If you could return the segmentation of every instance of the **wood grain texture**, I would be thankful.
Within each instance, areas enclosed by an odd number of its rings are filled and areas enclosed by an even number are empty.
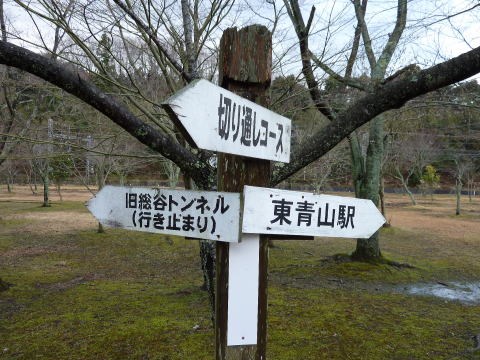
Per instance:
[[[220,45],[219,83],[223,87],[263,106],[268,106],[268,99],[266,93],[271,81],[271,33],[264,27],[255,25],[239,30],[235,28],[227,29],[223,34]],[[260,268],[259,282],[260,288],[259,293],[257,345],[239,346],[227,346],[228,282],[228,268],[229,244],[217,244],[216,313],[216,360],[236,360],[265,359],[266,343],[267,285],[268,251],[268,238],[261,235],[259,264]],[[217,162],[218,190],[224,191],[241,192],[244,185],[265,186],[270,183],[271,165],[269,161],[242,157],[219,153]]]

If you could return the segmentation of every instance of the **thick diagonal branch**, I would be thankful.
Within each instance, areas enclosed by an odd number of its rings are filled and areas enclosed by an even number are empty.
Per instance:
[[[200,188],[209,189],[213,184],[213,171],[211,167],[162,132],[143,122],[134,115],[122,104],[113,97],[105,94],[93,84],[81,78],[80,74],[65,67],[52,60],[7,42],[0,41],[0,63],[9,66],[15,67],[39,77],[59,87],[82,100],[105,115],[141,142],[162,155],[171,160],[181,168],[183,172],[192,178]]]
[[[422,71],[414,72],[407,76],[385,83],[385,85],[376,87],[369,93],[342,112],[338,114],[337,118],[308,139],[301,148],[293,153],[289,164],[278,167],[273,175],[271,184],[276,185],[307,165],[316,160],[335,146],[356,129],[380,114],[389,110],[399,108],[411,99],[435,90],[466,79],[480,72],[480,46],[457,57]]]

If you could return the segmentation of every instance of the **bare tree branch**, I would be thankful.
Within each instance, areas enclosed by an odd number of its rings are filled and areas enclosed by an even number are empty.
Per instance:
[[[377,76],[383,78],[391,59],[400,39],[406,24],[407,10],[407,0],[398,0],[396,23],[394,29],[390,35],[384,48],[376,64],[375,68],[372,68],[372,77],[377,78]]]
[[[299,42],[302,65],[302,74],[303,72],[312,99],[318,111],[331,120],[335,119],[335,114],[328,104],[323,100],[316,80],[312,68],[310,59],[311,57],[311,53],[309,49],[308,39],[308,34],[297,0],[289,0],[291,1],[284,0],[287,12],[294,26]]]
[[[181,75],[187,82],[191,81],[190,75],[186,73],[182,66],[173,58],[165,48],[160,41],[147,25],[133,12],[131,8],[119,0],[112,0],[131,18],[132,18],[139,28],[141,28],[150,38],[155,44],[163,55],[167,58],[170,63]]]
[[[353,0],[353,2],[358,23],[359,23],[362,35],[365,50],[371,69],[374,69],[376,66],[376,60],[373,49],[372,44],[367,25],[365,19],[365,14],[368,0],[364,0],[361,5],[359,0]]]
[[[305,166],[311,163],[327,152],[359,127],[386,111],[399,108],[411,99],[429,92],[466,79],[480,72],[480,46],[473,50],[427,69],[410,73],[406,76],[399,77],[382,85],[375,87],[372,92],[368,93],[339,114],[336,119],[305,141],[301,149],[295,148],[291,158],[291,162],[277,167],[272,178],[272,185],[278,184]]]
[[[197,184],[201,188],[207,189],[212,187],[214,182],[212,167],[190,152],[166,135],[135,117],[128,109],[113,97],[105,94],[94,85],[83,79],[79,74],[64,67],[52,60],[7,42],[0,41],[0,63],[9,66],[15,67],[35,75],[61,88],[82,100],[102,113],[150,148],[158,152],[178,165],[184,173],[191,177]]]

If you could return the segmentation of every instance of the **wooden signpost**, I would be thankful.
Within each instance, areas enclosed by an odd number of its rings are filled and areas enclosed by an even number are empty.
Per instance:
[[[274,113],[259,105],[266,105],[266,91],[271,81],[271,34],[264,26],[251,26],[238,31],[234,28],[227,29],[222,36],[220,47],[219,81],[223,89],[204,80],[195,81],[163,104],[170,116],[182,126],[191,144],[204,149],[217,151],[218,192],[116,187],[106,186],[88,203],[88,208],[103,224],[132,230],[154,232],[211,240],[216,240],[216,302],[215,331],[217,360],[250,359],[265,360],[266,349],[268,236],[288,236],[292,238],[302,238],[306,236],[369,237],[386,221],[370,200],[288,191],[266,188],[270,180],[270,160],[289,162],[291,121]],[[238,228],[243,213],[242,230]],[[240,198],[243,191],[243,212]]]
[[[267,291],[268,246],[268,237],[264,235],[254,234],[250,236],[242,236],[242,241],[238,244],[216,243],[216,281],[215,352],[217,360],[250,359],[265,359],[266,347]],[[220,86],[260,105],[267,106],[267,92],[271,79],[271,34],[264,26],[250,26],[237,31],[234,27],[224,32],[220,42],[219,71],[219,82]],[[217,169],[218,179],[218,191],[242,192],[244,185],[269,186],[271,167],[270,161],[227,154],[231,152],[226,148],[223,153],[218,153]],[[285,151],[290,150],[290,137],[288,137],[288,147],[283,143]]]

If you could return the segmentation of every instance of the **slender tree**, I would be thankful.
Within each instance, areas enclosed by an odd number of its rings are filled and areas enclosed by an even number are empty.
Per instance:
[[[309,50],[309,37],[316,7],[312,8],[307,24],[303,19],[298,0],[284,1],[289,15],[297,34],[302,62],[302,72],[308,85],[312,98],[317,105],[318,110],[332,121],[337,117],[336,111],[324,101],[319,84],[315,79],[312,62],[327,73],[335,80],[343,84],[342,88],[349,86],[368,92],[373,92],[378,85],[384,80],[386,72],[406,25],[407,9],[407,0],[399,0],[397,6],[397,15],[395,25],[378,56],[375,52],[365,17],[368,1],[352,0],[357,22],[353,39],[353,43],[344,76],[338,74],[323,61]],[[371,199],[377,206],[379,203],[381,168],[384,149],[384,133],[383,129],[385,119],[382,114],[378,114],[370,124],[368,135],[368,145],[365,152],[362,151],[357,133],[349,134],[349,140],[352,164],[352,174],[356,197]],[[370,239],[358,239],[356,249],[352,256],[357,259],[370,260],[380,258],[381,255],[377,232]],[[357,58],[361,38],[364,49],[370,69],[369,81],[363,84],[352,79],[353,66]]]

